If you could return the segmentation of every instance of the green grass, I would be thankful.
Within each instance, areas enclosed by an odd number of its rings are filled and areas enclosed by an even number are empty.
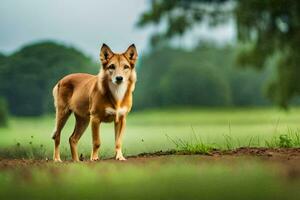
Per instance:
[[[280,175],[271,167],[267,165],[263,165],[252,160],[241,160],[235,164],[239,166],[237,167],[227,162],[194,164],[191,160],[177,156],[169,159],[163,163],[155,161],[147,164],[141,164],[137,165],[120,163],[76,164],[69,164],[67,165],[50,163],[41,167],[36,166],[29,169],[21,169],[13,171],[0,172],[0,198],[5,199],[116,199],[223,199],[263,200],[272,199],[298,199],[300,192],[299,187],[300,181],[292,181]]]
[[[286,134],[282,134],[278,136],[273,136],[269,141],[265,141],[266,146],[270,148],[278,147],[285,148],[300,147],[300,133],[299,129],[296,130],[288,129]]]
[[[299,146],[299,134],[300,108],[293,108],[288,112],[270,108],[224,109],[188,109],[154,110],[141,112],[131,113],[128,118],[128,125],[125,133],[124,142],[124,151],[125,155],[137,154],[143,152],[149,152],[179,148],[194,152],[200,151],[205,153],[212,148],[225,149],[231,149],[243,146],[255,146],[278,147],[282,146],[293,147]],[[52,154],[53,142],[51,138],[54,122],[54,116],[45,116],[37,118],[12,118],[9,122],[9,128],[0,128],[1,136],[0,144],[2,148],[0,150],[0,156],[11,157],[9,156],[36,158],[51,158]],[[101,142],[102,140],[101,153],[101,157],[109,157],[113,156],[114,138],[113,128],[112,124],[103,124],[101,127]],[[72,116],[62,133],[62,143],[61,148],[63,159],[69,159],[70,155],[68,142],[68,138],[73,130],[74,120]],[[79,143],[79,150],[85,157],[89,157],[91,146],[91,132],[89,127]]]

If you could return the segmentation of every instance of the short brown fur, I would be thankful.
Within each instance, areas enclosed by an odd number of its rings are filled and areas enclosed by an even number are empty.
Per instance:
[[[135,64],[137,57],[136,49],[134,45],[129,46],[127,50],[121,54],[113,53],[107,45],[103,44],[100,53],[100,59],[102,63],[102,67],[98,75],[93,75],[81,73],[68,75],[60,80],[55,86],[53,90],[54,101],[56,109],[56,124],[53,138],[55,142],[54,153],[54,161],[61,161],[59,149],[60,139],[61,132],[71,113],[74,113],[76,120],[75,128],[69,139],[72,157],[73,161],[79,161],[77,149],[77,144],[80,138],[86,129],[90,121],[92,130],[92,146],[91,160],[99,160],[98,152],[101,142],[99,134],[99,127],[102,122],[110,122],[114,121],[115,129],[115,148],[117,160],[125,160],[122,153],[122,138],[126,124],[126,117],[132,106],[132,93],[135,87],[136,77]],[[123,79],[121,83],[118,82],[120,77]]]

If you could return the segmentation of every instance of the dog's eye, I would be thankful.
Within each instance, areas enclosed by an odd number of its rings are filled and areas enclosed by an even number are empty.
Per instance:
[[[126,65],[125,64],[124,69],[129,69],[129,67],[130,66]]]
[[[114,64],[110,64],[112,65],[109,65],[108,69],[113,70],[115,69],[115,65]]]

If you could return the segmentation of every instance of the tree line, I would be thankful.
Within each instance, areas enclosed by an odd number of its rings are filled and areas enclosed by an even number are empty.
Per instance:
[[[203,44],[192,51],[167,47],[155,49],[148,54],[143,56],[138,67],[138,81],[135,94],[135,109],[167,106],[171,107],[176,106],[253,106],[261,106],[270,105],[270,100],[267,99],[265,93],[265,84],[272,76],[272,69],[267,69],[260,72],[256,70],[252,69],[243,70],[238,68],[235,62],[236,56],[236,50],[233,46],[220,47],[210,44]]]

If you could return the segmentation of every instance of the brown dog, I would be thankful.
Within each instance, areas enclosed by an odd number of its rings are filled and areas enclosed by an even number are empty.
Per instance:
[[[56,109],[56,124],[53,138],[55,142],[54,155],[54,161],[61,161],[60,156],[59,148],[61,131],[70,115],[73,111],[76,119],[76,124],[73,132],[69,139],[72,157],[73,161],[79,161],[77,150],[77,143],[90,122],[91,122],[93,145],[90,160],[98,160],[98,150],[100,146],[99,127],[101,122],[110,122],[114,121],[115,129],[115,142],[116,160],[125,160],[122,153],[122,137],[124,133],[126,122],[126,116],[132,108],[132,93],[135,87],[136,77],[135,65],[137,58],[137,52],[133,43],[124,53],[120,54],[113,53],[107,45],[103,44],[100,53],[100,59],[102,63],[102,67],[98,75],[93,75],[80,73],[76,74],[70,74],[59,81],[53,89],[54,102]]]

